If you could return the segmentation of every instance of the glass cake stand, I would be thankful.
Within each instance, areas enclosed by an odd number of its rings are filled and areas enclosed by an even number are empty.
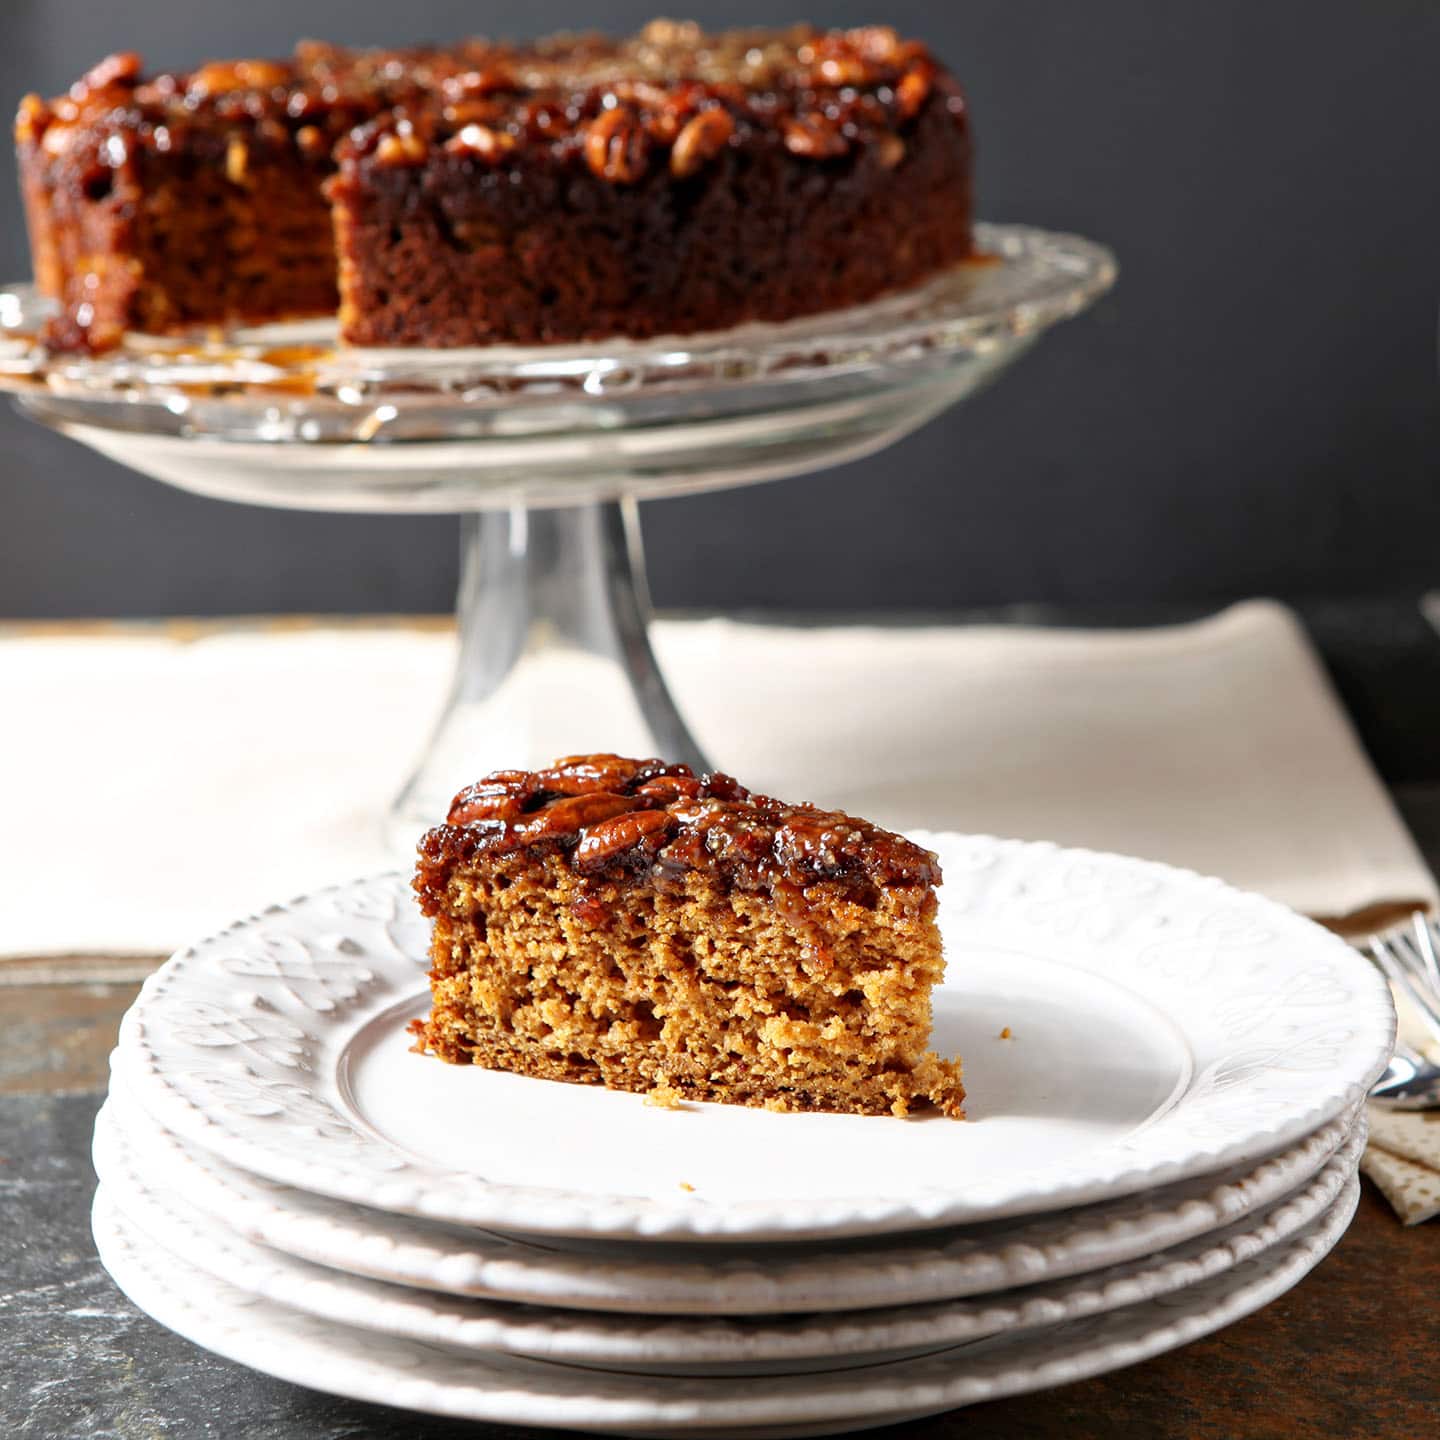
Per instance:
[[[390,811],[391,830],[409,845],[418,827],[436,820],[460,785],[494,767],[542,764],[562,754],[593,750],[659,755],[709,769],[670,695],[651,649],[637,501],[748,484],[840,464],[889,445],[989,381],[1056,322],[1080,312],[1113,283],[1117,268],[1108,249],[1078,237],[1011,225],[976,226],[982,257],[902,295],[800,321],[655,341],[451,350],[350,350],[336,347],[333,320],[162,338],[135,336],[104,356],[51,355],[36,340],[47,304],[27,285],[0,290],[0,385],[26,414],[140,472],[211,498],[290,508],[380,513],[460,512],[459,661],[428,750]]]

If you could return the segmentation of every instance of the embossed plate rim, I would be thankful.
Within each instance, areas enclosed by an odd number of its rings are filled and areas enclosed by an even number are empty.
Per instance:
[[[246,1292],[310,1315],[361,1329],[483,1354],[504,1354],[598,1369],[653,1374],[721,1375],[790,1374],[887,1362],[1098,1314],[1183,1290],[1284,1242],[1327,1210],[1356,1172],[1367,1136],[1364,1117],[1316,1175],[1279,1199],[1211,1233],[1132,1260],[1007,1292],[926,1304],[770,1317],[659,1317],[645,1313],[590,1313],[437,1294],[318,1266],[249,1240],[176,1195],[166,1181],[126,1156],[123,1133],[103,1106],[96,1124],[93,1154],[102,1189],[128,1222],[182,1262]]]
[[[351,1037],[406,992],[424,955],[402,952],[388,926],[413,925],[405,876],[374,877],[321,891],[247,919],[173,957],[148,980],[124,1020],[114,1061],[137,1098],[164,1127],[260,1175],[379,1208],[521,1232],[645,1239],[815,1239],[967,1223],[1082,1204],[1219,1169],[1281,1148],[1357,1105],[1388,1059],[1394,1032],[1394,1008],[1381,976],[1344,941],[1272,901],[1172,867],[1042,843],[930,832],[915,837],[940,852],[946,876],[940,918],[953,956],[967,944],[1052,946],[1062,938],[1066,962],[1137,992],[1175,1023],[1200,1061],[1194,1081],[1177,1102],[1146,1128],[1042,1171],[1018,1170],[902,1195],[786,1197],[712,1203],[699,1196],[664,1198],[500,1184],[406,1159],[345,1109],[334,1071]],[[220,975],[224,951],[257,952]],[[306,1027],[286,1013],[299,1005]],[[309,927],[311,949],[295,935]]]
[[[117,1075],[107,1102],[107,1119],[148,1175],[190,1204],[256,1242],[330,1268],[442,1293],[581,1310],[676,1315],[761,1315],[931,1303],[1032,1285],[1135,1259],[1235,1223],[1309,1183],[1356,1131],[1356,1116],[1346,1116],[1263,1162],[1074,1210],[1023,1217],[980,1228],[923,1232],[826,1253],[771,1244],[760,1247],[637,1247],[613,1244],[579,1253],[514,1236],[466,1230],[364,1208],[253,1176],[165,1132],[132,1100]]]
[[[787,1434],[825,1434],[925,1415],[1066,1383],[1133,1364],[1197,1339],[1260,1309],[1296,1284],[1339,1242],[1359,1202],[1359,1180],[1352,1175],[1337,1201],[1303,1232],[1222,1274],[1178,1292],[1099,1315],[1013,1336],[1000,1336],[924,1357],[811,1375],[749,1377],[741,1387],[731,1378],[631,1376],[539,1361],[489,1359],[316,1321],[198,1274],[134,1235],[102,1191],[97,1193],[91,1224],[102,1262],[125,1294],[152,1318],[204,1348],[278,1378],[353,1398],[472,1420],[659,1436],[702,1430],[715,1439]]]

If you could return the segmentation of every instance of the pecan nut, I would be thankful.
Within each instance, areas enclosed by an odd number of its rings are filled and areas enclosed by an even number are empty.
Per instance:
[[[445,104],[441,112],[445,121],[458,129],[472,123],[491,125],[505,117],[506,108],[502,103],[492,99],[464,99]]]
[[[666,775],[645,782],[637,787],[635,793],[658,803],[668,805],[681,798],[694,799],[700,794],[702,782],[692,775]]]
[[[136,52],[118,52],[107,56],[90,69],[71,89],[72,98],[79,100],[92,91],[104,89],[112,85],[135,85],[139,80],[143,66],[141,58]]]
[[[501,794],[476,796],[461,804],[452,805],[447,822],[454,825],[470,825],[482,821],[512,822],[520,819],[523,813],[523,802],[516,794]]]
[[[644,80],[624,80],[616,82],[610,89],[619,101],[642,109],[659,111],[672,103],[673,90]]]
[[[647,23],[640,32],[640,40],[646,44],[662,47],[697,47],[704,39],[704,34],[698,22],[657,18]]]
[[[676,178],[685,178],[694,174],[721,152],[735,132],[735,122],[729,111],[720,106],[703,111],[691,118],[678,133],[670,156],[670,170]]]
[[[269,89],[287,84],[291,78],[291,72],[288,66],[273,61],[263,60],[241,60],[236,62],[234,67],[242,85],[248,88]]]
[[[517,147],[514,135],[476,123],[465,124],[444,146],[448,152],[474,156],[493,163],[502,159]]]
[[[581,872],[597,869],[621,854],[641,848],[653,856],[680,825],[674,816],[663,810],[640,810],[621,814],[586,827],[574,854],[574,867]]]
[[[447,823],[454,825],[465,825],[477,820],[494,819],[509,819],[518,817],[537,788],[534,777],[524,770],[506,770],[496,772],[464,788],[454,797],[447,816]]]
[[[901,43],[897,32],[893,27],[882,25],[869,25],[848,29],[844,35],[845,41],[865,57],[880,63],[893,61]]]
[[[427,145],[420,137],[409,131],[402,132],[386,133],[379,138],[375,152],[376,163],[387,168],[421,164],[425,161],[428,151]]]
[[[659,760],[640,761],[611,754],[592,754],[560,758],[548,769],[536,772],[536,781],[540,788],[558,794],[577,794],[596,791],[617,792],[629,791],[656,775],[669,774],[672,769],[690,775],[686,767],[669,767]]]
[[[587,127],[584,142],[584,153],[590,169],[598,176],[614,183],[632,184],[644,177],[648,164],[651,142],[637,114],[627,106],[617,105],[602,111]]]
[[[852,54],[833,54],[820,59],[815,68],[815,76],[823,85],[838,87],[861,87],[870,83],[873,77],[871,67],[860,56]]]
[[[820,114],[813,112],[784,119],[781,128],[784,147],[793,154],[807,158],[834,158],[847,154],[849,142],[836,124]]]
[[[632,810],[642,803],[631,797],[601,792],[567,797],[525,817],[514,828],[515,838],[525,844],[573,835],[590,826]]]
[[[520,88],[514,71],[506,64],[497,61],[476,69],[446,77],[441,84],[442,93],[447,97],[457,99],[486,96],[500,92],[514,91]]]
[[[230,62],[209,62],[190,75],[189,88],[192,93],[211,95],[227,94],[241,89],[268,89],[285,84],[291,76],[286,67],[274,62],[257,60],[241,60]]]
[[[40,139],[53,118],[52,112],[39,95],[31,93],[24,96],[21,102],[15,124],[15,137],[18,143],[34,143]]]
[[[901,119],[908,120],[914,118],[928,99],[936,73],[936,66],[930,60],[920,60],[907,69],[895,86],[896,107]]]

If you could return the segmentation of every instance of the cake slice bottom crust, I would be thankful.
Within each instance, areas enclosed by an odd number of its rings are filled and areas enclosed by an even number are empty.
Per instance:
[[[411,1030],[417,1037],[417,1047],[448,1061],[563,1082],[594,1084],[635,1093],[668,1093],[675,1099],[749,1105],[782,1112],[830,1112],[903,1115],[935,1109],[953,1118],[964,1118],[960,1065],[928,1055],[914,1067],[878,1075],[838,1070],[829,1074],[811,1072],[802,1078],[783,1073],[755,1074],[742,1063],[714,1067],[693,1061],[641,1056],[628,1059],[602,1054],[592,1056],[554,1051],[544,1044],[480,1030],[480,1034],[459,1039],[454,1025],[432,1014],[431,1019],[412,1021]]]

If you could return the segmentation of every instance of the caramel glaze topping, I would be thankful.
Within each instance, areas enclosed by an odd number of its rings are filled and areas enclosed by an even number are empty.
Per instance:
[[[655,21],[631,40],[615,42],[592,36],[559,36],[524,49],[472,43],[467,62],[440,76],[425,104],[400,106],[353,131],[339,152],[342,159],[370,160],[382,167],[420,166],[435,150],[483,165],[502,165],[518,147],[545,149],[559,162],[572,160],[613,184],[634,184],[654,169],[667,168],[677,180],[696,174],[728,148],[762,137],[806,160],[835,160],[872,145],[889,169],[905,158],[905,131],[934,94],[941,98],[958,125],[966,124],[964,97],[921,42],[901,40],[892,28],[879,26],[826,33],[804,25],[781,31],[731,31],[709,36],[692,23]]]
[[[784,803],[750,792],[731,777],[719,773],[696,776],[688,766],[601,754],[563,758],[542,771],[502,770],[467,787],[454,798],[446,822],[423,835],[415,886],[427,914],[438,910],[450,868],[481,853],[502,854],[531,849],[560,849],[579,875],[641,874],[665,886],[691,870],[707,871],[726,884],[747,889],[801,888],[821,880],[841,880],[874,887],[936,885],[942,879],[935,855],[900,836],[840,812]]]
[[[696,173],[726,148],[763,134],[799,157],[827,161],[872,144],[888,165],[904,158],[906,128],[935,93],[960,125],[967,123],[961,93],[921,43],[902,40],[887,26],[823,32],[810,27],[707,35],[691,23],[655,21],[630,40],[564,34],[523,47],[474,39],[443,49],[359,51],[307,41],[291,59],[212,62],[190,72],[146,76],[137,54],[107,57],[57,100],[26,96],[16,121],[17,138],[57,156],[73,148],[95,151],[97,166],[122,166],[131,145],[157,152],[224,141],[226,128],[241,124],[264,143],[294,145],[308,161],[328,168],[335,152],[384,167],[419,166],[437,146],[465,162],[498,165],[520,147],[541,148],[617,184],[628,184],[663,164],[679,179]],[[225,163],[243,167],[246,157],[232,151]]]

